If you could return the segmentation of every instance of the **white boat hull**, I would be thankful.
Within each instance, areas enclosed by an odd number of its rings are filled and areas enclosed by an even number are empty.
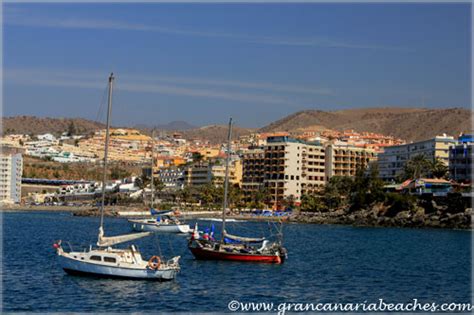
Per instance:
[[[189,233],[190,229],[189,225],[185,224],[170,224],[148,223],[143,223],[131,221],[130,222],[132,226],[133,230],[138,231],[152,232],[163,233]]]
[[[73,259],[60,255],[58,257],[60,265],[67,273],[77,275],[102,277],[146,280],[159,280],[163,281],[172,280],[176,277],[178,270],[174,269],[175,268],[153,270],[148,268],[144,269],[138,268],[126,268],[118,266],[107,266]]]

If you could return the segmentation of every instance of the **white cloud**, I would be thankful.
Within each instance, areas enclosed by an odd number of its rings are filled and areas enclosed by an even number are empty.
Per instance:
[[[289,38],[282,37],[254,36],[222,32],[193,30],[174,28],[136,23],[130,23],[121,21],[101,19],[101,20],[85,18],[71,18],[35,17],[29,16],[19,11],[15,11],[13,15],[7,9],[4,19],[4,25],[35,27],[59,28],[72,29],[85,29],[108,30],[132,31],[153,32],[186,36],[190,36],[227,39],[250,43],[271,45],[288,46],[322,47],[333,48],[368,49],[394,50],[399,51],[407,50],[406,48],[362,43],[353,43],[341,40],[334,40],[321,37]]]
[[[283,104],[295,104],[285,96],[270,94],[267,91],[274,91],[298,93],[313,93],[312,89],[308,88],[280,85],[276,85],[269,83],[240,82],[236,81],[215,80],[195,78],[172,78],[144,76],[122,74],[117,81],[117,86],[121,91],[155,93],[184,96],[202,97],[254,103]],[[8,84],[10,83],[26,85],[68,87],[82,88],[103,89],[106,85],[106,76],[97,72],[90,72],[82,70],[72,70],[68,71],[62,70],[38,69],[6,69],[4,72],[4,82]],[[227,87],[237,88],[237,91],[231,91],[220,88]],[[260,93],[252,93],[247,90],[260,90]],[[201,85],[208,86],[207,88],[200,87]]]

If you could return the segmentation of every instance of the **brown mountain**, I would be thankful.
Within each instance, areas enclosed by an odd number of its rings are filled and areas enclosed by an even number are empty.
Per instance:
[[[308,110],[297,112],[272,123],[258,130],[234,126],[233,139],[257,131],[261,132],[284,131],[301,131],[309,128],[313,130],[323,130],[327,129],[338,130],[352,129],[361,132],[366,131],[390,135],[410,141],[423,140],[444,133],[455,136],[464,131],[470,131],[473,112],[467,109],[460,108],[434,109],[414,108],[364,108],[357,109],[334,111]],[[43,118],[31,116],[2,117],[2,127],[5,134],[19,133],[30,134],[52,133],[57,135],[69,130],[71,124],[77,134],[86,134],[105,127],[103,124],[93,121],[80,118]],[[196,139],[207,140],[213,143],[221,143],[225,141],[227,134],[227,125],[212,125],[180,131],[186,139]],[[146,132],[147,128],[139,128]]]
[[[103,124],[93,121],[81,118],[43,118],[32,116],[16,116],[14,117],[6,117],[2,118],[2,129],[4,134],[31,134],[35,135],[47,133],[51,133],[59,136],[61,133],[66,132],[73,128],[75,134],[86,134],[105,127]]]
[[[222,143],[227,141],[228,125],[211,125],[198,128],[182,131],[183,137],[187,139],[194,139],[207,140],[213,143]],[[232,133],[232,138],[236,139],[241,136],[247,135],[251,133],[256,131],[255,129],[243,128],[237,126],[233,126]]]
[[[317,126],[318,129],[323,128],[341,131],[351,129],[360,132],[373,132],[393,136],[410,141],[414,141],[426,139],[441,134],[445,133],[449,135],[457,136],[460,132],[471,130],[472,116],[472,111],[462,108],[433,109],[415,108],[365,108],[361,109],[357,109],[334,111],[308,110],[298,112],[283,118],[264,127],[258,131],[263,132],[286,131],[293,131],[310,127]]]

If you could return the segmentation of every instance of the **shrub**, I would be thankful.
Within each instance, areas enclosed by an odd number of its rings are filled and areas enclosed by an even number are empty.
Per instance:
[[[393,217],[397,215],[400,211],[409,211],[414,209],[415,203],[415,198],[410,195],[394,193],[386,193],[386,200],[385,204],[389,207],[388,208],[385,215],[389,217]]]

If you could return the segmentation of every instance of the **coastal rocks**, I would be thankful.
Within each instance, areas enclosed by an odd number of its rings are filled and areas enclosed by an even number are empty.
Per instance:
[[[409,211],[402,211],[398,213],[395,217],[396,219],[401,220],[405,219],[409,219],[411,216]]]
[[[384,206],[377,204],[373,208],[363,209],[353,212],[349,212],[348,209],[338,209],[328,212],[303,212],[296,216],[290,218],[290,222],[296,222],[320,224],[339,224],[361,226],[401,227],[418,227],[464,229],[471,229],[471,222],[472,208],[468,208],[464,211],[453,214],[446,211],[446,208],[431,204],[428,212],[424,207],[416,206],[412,209],[398,212],[393,217],[387,216],[387,212]]]

